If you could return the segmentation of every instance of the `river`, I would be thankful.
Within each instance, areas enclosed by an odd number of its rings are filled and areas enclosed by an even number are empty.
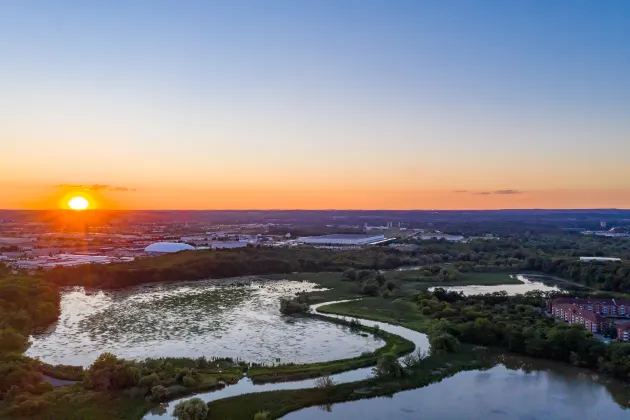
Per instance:
[[[343,420],[347,419],[378,420],[384,419],[393,420],[439,419],[443,420],[470,419],[497,420],[501,419],[554,420],[596,419],[617,420],[630,418],[630,410],[623,408],[620,404],[630,405],[630,391],[617,382],[606,385],[593,373],[557,363],[517,358],[508,363],[483,371],[478,370],[461,372],[438,383],[422,388],[397,393],[391,398],[383,397],[337,404],[331,406],[306,408],[284,416],[283,420]],[[519,362],[526,361],[527,367],[513,366]]]
[[[459,373],[438,383],[425,387],[398,393],[391,398],[377,398],[337,404],[325,407],[311,407],[291,413],[282,418],[289,420],[342,419],[380,420],[386,418],[391,420],[432,419],[519,419],[536,420],[559,419],[598,419],[614,420],[630,418],[630,411],[621,406],[630,406],[630,391],[617,381],[605,382],[593,372],[563,365],[559,363],[521,357],[509,357],[501,360],[501,364],[485,371],[478,370]],[[247,377],[235,384],[218,391],[203,393],[194,396],[208,402],[249,393],[268,391],[311,388],[315,387],[315,379],[291,382],[255,385]],[[417,348],[425,351],[430,349],[426,335],[403,327],[385,323],[363,320],[364,325],[378,325],[380,329],[403,337],[413,342]],[[371,374],[371,368],[364,368],[330,376],[337,383],[347,383],[369,378]],[[152,420],[170,418],[176,404],[190,396],[167,403],[146,415],[143,420]],[[343,302],[339,301],[313,305],[313,311],[324,305]],[[317,312],[322,315],[337,318],[351,318]]]

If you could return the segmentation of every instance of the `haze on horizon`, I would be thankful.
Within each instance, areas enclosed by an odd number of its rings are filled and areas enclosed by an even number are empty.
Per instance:
[[[0,1],[0,208],[54,208],[67,194],[87,194],[101,208],[128,209],[438,209],[551,208],[630,208],[630,176],[626,173],[630,151],[630,1],[374,1],[370,0],[268,1],[34,1]]]

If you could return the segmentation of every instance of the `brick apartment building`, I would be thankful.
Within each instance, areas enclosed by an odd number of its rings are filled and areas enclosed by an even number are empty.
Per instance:
[[[565,297],[560,297],[548,301],[548,310],[556,317],[570,324],[580,323],[584,325],[584,327],[595,333],[600,333],[604,330],[613,326],[617,329],[617,339],[623,341],[630,341],[630,319],[627,320],[622,318],[630,318],[630,300],[604,299]]]

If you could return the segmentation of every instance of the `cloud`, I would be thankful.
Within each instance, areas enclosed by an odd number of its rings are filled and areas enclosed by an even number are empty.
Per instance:
[[[70,189],[81,189],[91,191],[115,191],[120,192],[137,191],[131,188],[120,186],[114,186],[106,184],[94,184],[90,185],[76,184],[59,184],[54,186],[55,188]]]
[[[518,190],[510,189],[506,189],[502,190],[497,190],[493,192],[493,194],[504,195],[509,195],[522,194],[523,192]]]
[[[469,191],[467,190],[456,190],[452,192],[456,193],[466,193]]]
[[[487,191],[476,192],[473,194],[480,195],[512,195],[523,194],[523,191],[512,189],[501,189],[503,190],[499,190],[491,191],[493,192]]]

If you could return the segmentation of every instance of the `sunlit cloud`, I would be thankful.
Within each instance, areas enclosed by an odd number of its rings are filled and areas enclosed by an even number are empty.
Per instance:
[[[109,191],[122,192],[137,191],[134,189],[122,186],[114,186],[106,184],[94,184],[90,185],[76,184],[59,184],[54,186],[55,188],[68,189],[79,189],[91,191]]]
[[[522,194],[523,192],[518,190],[510,189],[506,189],[502,190],[497,190],[493,192],[493,194],[504,195],[511,195]]]

